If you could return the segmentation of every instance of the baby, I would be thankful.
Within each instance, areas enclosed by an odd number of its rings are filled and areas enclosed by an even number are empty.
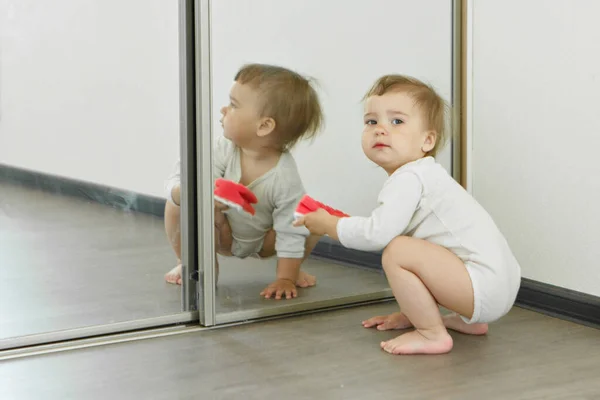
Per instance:
[[[318,240],[319,236],[310,236],[306,228],[293,226],[294,210],[305,192],[294,158],[289,152],[298,141],[314,137],[321,128],[323,117],[318,95],[308,80],[296,73],[282,67],[258,64],[244,65],[237,73],[230,94],[230,103],[221,109],[224,137],[215,138],[214,153],[214,179],[223,178],[247,186],[257,197],[254,216],[231,209],[221,203],[215,201],[215,240],[217,253],[226,256],[267,258],[276,255],[278,259],[276,279],[260,293],[266,298],[289,299],[297,296],[297,287],[315,286],[316,278],[300,270],[301,264],[312,251]],[[178,265],[165,276],[167,282],[181,284],[181,253],[179,223],[180,187],[179,164],[166,185],[168,199],[165,210],[165,223],[167,235],[178,259]]]
[[[322,210],[308,214],[294,222],[295,226],[304,225],[314,235],[327,234],[349,248],[368,251],[383,250],[382,265],[401,311],[387,316],[377,316],[362,322],[364,327],[376,327],[380,330],[414,328],[414,330],[382,343],[381,347],[391,354],[438,354],[450,352],[454,343],[447,329],[475,335],[485,334],[488,330],[488,323],[499,319],[512,308],[520,285],[520,267],[503,236],[488,213],[433,159],[445,140],[445,102],[431,87],[414,78],[396,75],[379,78],[365,96],[362,148],[366,156],[389,175],[378,197],[378,206],[369,217],[334,217]],[[438,305],[451,310],[452,314],[442,317]]]

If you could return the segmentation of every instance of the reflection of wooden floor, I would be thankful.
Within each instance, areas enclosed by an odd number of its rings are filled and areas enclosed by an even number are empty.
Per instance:
[[[153,216],[123,212],[100,204],[7,184],[0,183],[0,339],[9,337],[168,315],[182,311],[180,289],[164,283],[163,274],[174,264],[174,257],[164,235],[163,221]]]
[[[170,315],[181,311],[181,293],[179,287],[165,283],[162,276],[174,265],[174,257],[165,237],[162,219],[147,215],[120,211],[99,204],[8,184],[0,183],[0,339],[17,336]],[[244,260],[226,259],[222,263],[217,309],[231,318],[234,311],[266,308],[309,301],[313,302],[387,289],[385,279],[378,273],[313,261],[306,267],[319,278],[318,285],[310,290],[303,290],[298,299],[284,303],[261,299],[258,294],[275,276],[274,260],[266,263],[250,259]]]
[[[302,304],[311,303],[311,309],[316,303],[323,306],[338,305],[333,303],[347,303],[350,297],[360,297],[364,299],[364,295],[372,295],[377,298],[392,296],[384,274],[372,270],[357,268],[351,268],[320,260],[310,259],[304,263],[303,270],[317,277],[317,285],[311,288],[299,289],[298,298],[287,300],[277,300],[260,298],[259,293],[275,278],[276,262],[275,258],[268,260],[224,258],[219,257],[221,267],[217,295],[218,300],[216,306],[218,322],[228,322],[237,319],[238,312],[251,311],[252,318],[267,316],[285,311],[292,312],[302,307]]]
[[[396,311],[394,303],[309,315],[175,336],[80,350],[4,362],[0,367],[0,398],[20,400],[109,399],[345,399],[473,400],[600,399],[600,335],[598,330],[555,319],[517,308],[502,320],[492,325],[488,337],[475,337],[452,333],[455,348],[450,354],[438,356],[390,356],[379,349],[379,342],[394,337],[398,332],[379,332],[362,328],[359,322],[371,316]]]

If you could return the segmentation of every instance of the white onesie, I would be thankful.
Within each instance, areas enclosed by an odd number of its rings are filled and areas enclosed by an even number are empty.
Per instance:
[[[472,282],[474,293],[474,313],[471,319],[461,317],[468,323],[487,323],[498,319],[507,313],[513,305],[520,286],[521,270],[507,242],[490,216],[476,200],[457,183],[433,157],[426,157],[402,166],[387,179],[378,197],[378,206],[369,217],[353,217],[343,218],[338,222],[337,233],[340,241],[345,247],[367,251],[382,251],[396,236],[403,235],[425,240],[450,250],[464,262]]]
[[[256,211],[254,217],[231,209],[225,212],[231,227],[233,237],[232,254],[237,257],[242,258],[256,255],[262,249],[264,237],[269,230],[274,229],[276,234],[275,250],[278,258],[304,258],[305,242],[309,233],[306,228],[292,226],[295,209],[305,192],[294,158],[289,152],[283,152],[275,167],[251,183],[247,186],[257,197],[258,203],[253,205]],[[240,149],[224,136],[214,137],[213,160],[214,179],[222,178],[237,182],[241,179]],[[180,165],[178,161],[173,172],[167,181],[165,187],[168,199],[172,202],[171,193],[172,188],[180,182]]]

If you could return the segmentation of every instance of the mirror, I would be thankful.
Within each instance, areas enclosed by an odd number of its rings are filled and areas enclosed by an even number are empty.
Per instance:
[[[190,320],[191,313],[182,313],[181,286],[166,283],[163,275],[176,264],[176,258],[166,237],[163,216],[166,198],[164,184],[180,154],[178,2],[136,0],[124,2],[95,2],[94,7],[75,1],[45,3],[38,1],[7,1],[0,4],[0,32],[2,40],[0,126],[0,341],[56,332],[79,331],[92,327],[88,334]]]
[[[221,323],[392,297],[380,264],[382,254],[349,250],[327,236],[321,237],[308,258],[302,261],[302,232],[291,228],[295,203],[305,194],[318,201],[351,215],[370,215],[387,174],[364,156],[361,146],[363,115],[361,99],[377,78],[385,74],[400,73],[414,76],[432,84],[448,102],[452,100],[452,3],[443,0],[354,3],[346,3],[342,11],[337,4],[311,0],[295,3],[266,0],[247,2],[220,0],[211,2],[211,42],[210,53],[212,92],[213,176],[216,180],[215,207],[223,203],[230,206],[225,212],[215,211],[218,276],[214,308]],[[264,290],[277,280],[282,261],[285,257],[301,261],[301,274],[296,277],[302,285],[315,285],[297,289],[297,296],[290,299],[265,298]],[[275,157],[265,149],[266,140],[274,135],[297,137],[295,130],[319,120],[317,102],[326,123],[312,140],[300,140],[288,153]],[[237,210],[232,204],[247,201],[256,195],[254,215]],[[451,173],[451,143],[436,158]],[[286,79],[296,82],[281,90],[256,85],[257,79],[269,75],[273,86],[285,87]],[[309,77],[319,101],[302,100],[313,96],[308,86],[294,73]],[[255,63],[282,67],[288,70],[247,68],[242,66]],[[270,110],[256,119],[258,109]],[[293,109],[308,110],[294,114]],[[212,179],[205,172],[202,179]],[[376,17],[368,18],[371,11]]]

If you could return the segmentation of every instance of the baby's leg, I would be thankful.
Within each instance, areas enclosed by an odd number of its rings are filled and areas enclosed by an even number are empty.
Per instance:
[[[218,283],[219,273],[219,265],[217,257],[217,254],[229,257],[233,256],[231,252],[233,241],[232,231],[226,216],[222,211],[227,208],[215,207],[214,217],[215,231],[214,235],[215,247],[215,256],[214,260],[215,264],[215,283]]]
[[[300,287],[308,287],[316,285],[316,277],[301,270],[300,270],[298,278],[296,285]],[[305,252],[303,262],[309,257],[320,238],[320,236],[315,235],[311,235],[306,239],[305,246]]]
[[[165,275],[165,279],[168,283],[181,284],[181,242],[180,219],[180,207],[167,200],[165,207],[165,214],[164,219],[166,235],[177,258],[177,265]]]
[[[381,343],[381,347],[386,351],[393,354],[436,354],[447,353],[452,349],[453,341],[447,331],[439,311],[438,304],[463,316],[471,317],[474,311],[474,297],[470,277],[463,262],[448,250],[423,240],[402,236],[393,240],[385,250],[382,259],[382,264],[393,292],[400,306],[404,319],[397,315],[397,322],[399,326],[411,324],[415,327],[415,331],[403,334],[394,339]]]
[[[180,221],[180,208],[168,201],[165,207],[165,226],[169,240],[170,241],[177,256],[178,264],[170,271],[165,276],[165,280],[169,283],[180,285],[182,284],[181,246]],[[223,213],[219,211],[215,210],[215,253],[219,250],[220,246],[224,246],[227,242],[231,243],[231,232],[229,225]],[[215,281],[218,281],[219,269],[219,263],[215,254],[215,270],[216,274]],[[231,244],[228,251],[220,252],[221,254],[230,255]],[[230,234],[228,239],[227,232]]]
[[[233,242],[233,238],[231,228],[228,222],[226,215],[219,209],[215,208],[214,216],[215,232],[215,243],[216,251],[220,254],[227,256],[232,256],[231,251]]]
[[[275,247],[276,233],[274,230],[270,230],[265,236],[263,243],[263,247],[259,253],[260,258],[266,258],[274,256],[276,253]],[[316,283],[316,277],[301,270],[300,269],[296,282],[296,286],[304,288],[314,286]],[[306,240],[305,245],[305,253],[302,262],[309,256],[316,245],[320,237],[311,234]]]

